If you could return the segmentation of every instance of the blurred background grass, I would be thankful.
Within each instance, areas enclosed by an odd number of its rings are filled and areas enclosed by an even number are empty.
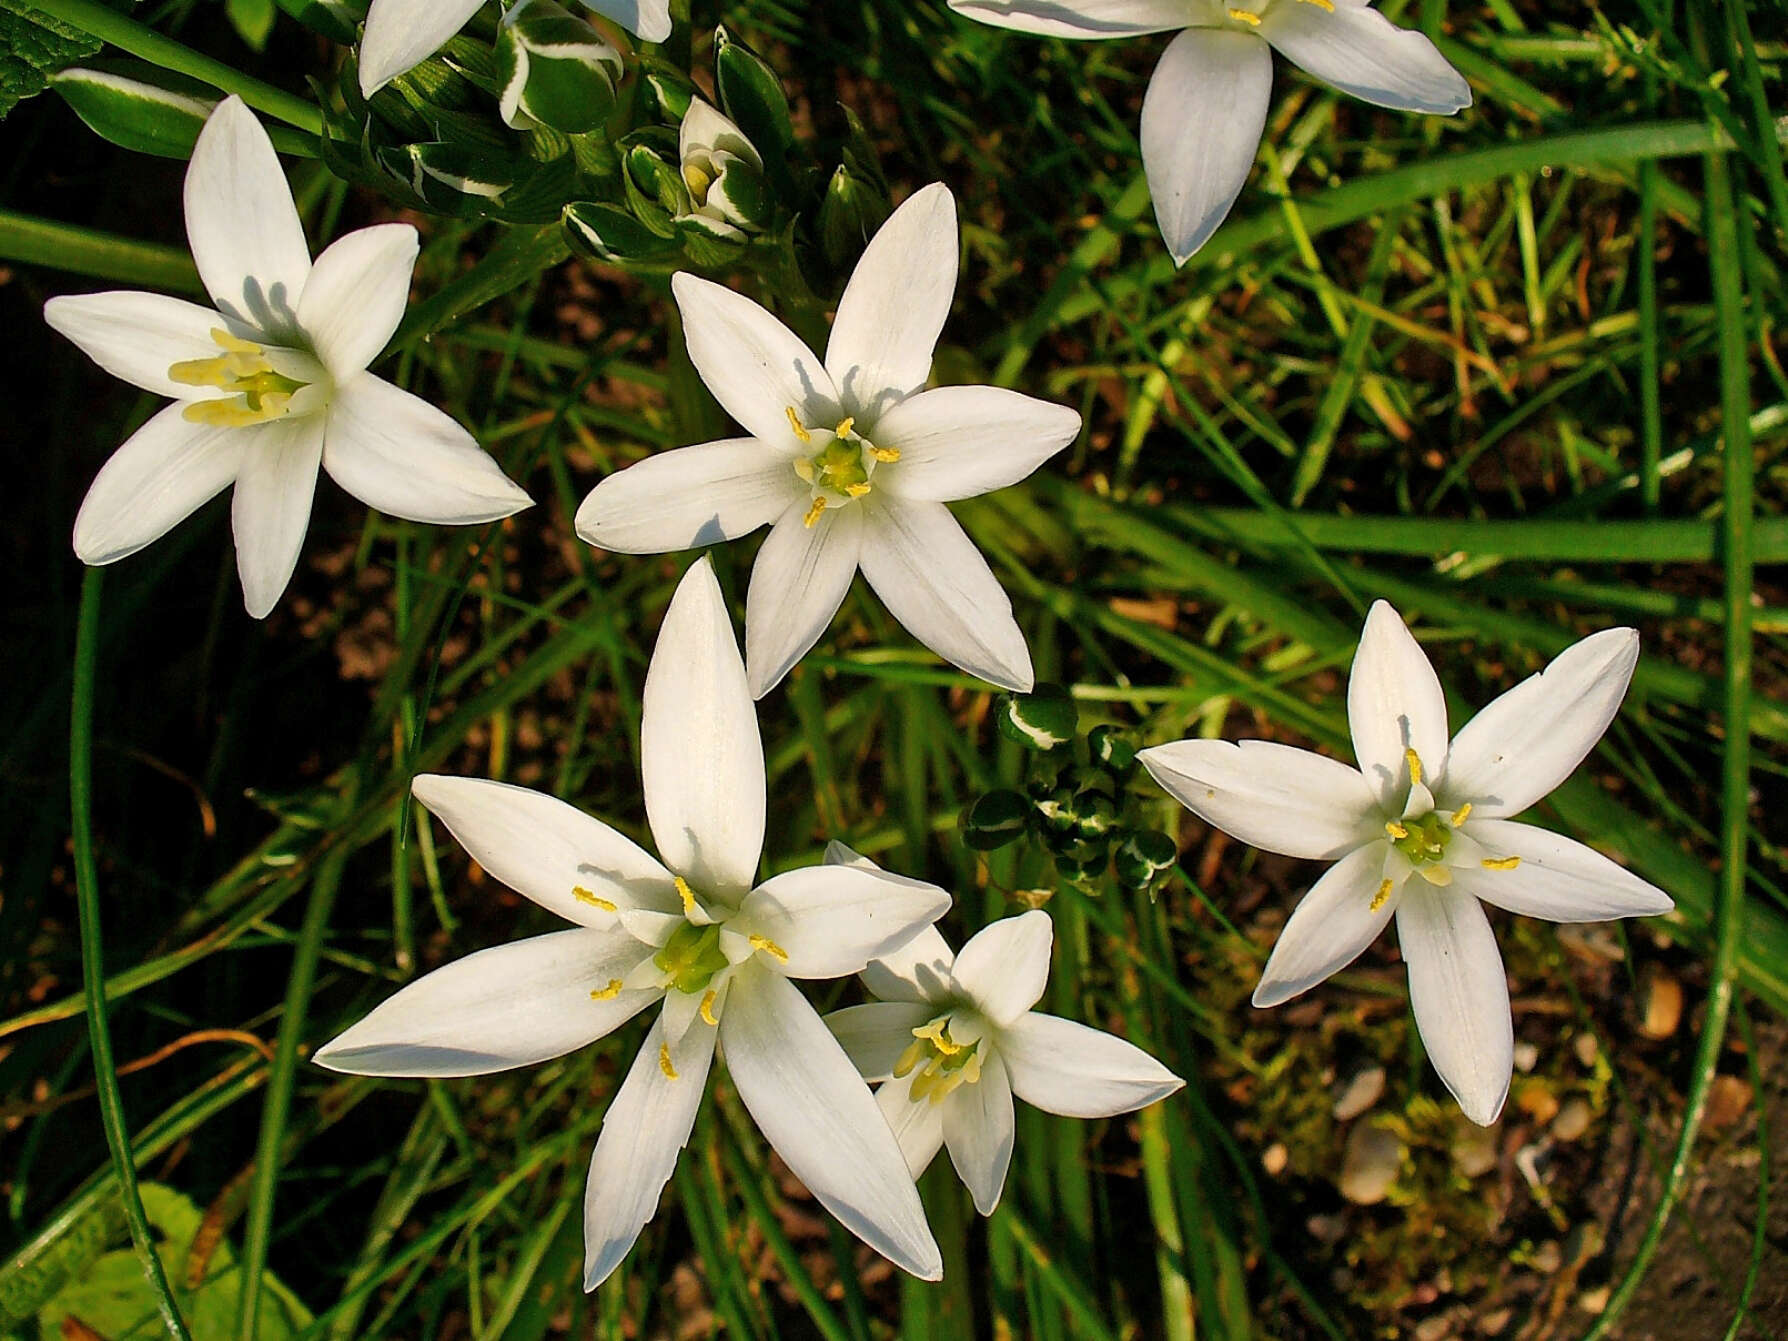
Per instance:
[[[1780,361],[1788,187],[1782,171],[1784,11],[1778,4],[1385,4],[1428,30],[1472,80],[1478,106],[1449,121],[1375,112],[1282,68],[1260,165],[1224,232],[1177,274],[1155,236],[1134,137],[1142,87],[1162,42],[1044,43],[958,21],[939,4],[729,0],[723,17],[783,71],[803,122],[838,134],[845,102],[865,120],[901,190],[943,179],[962,204],[965,274],[936,375],[1015,385],[1080,407],[1083,438],[1030,483],[958,509],[1013,594],[1041,673],[1146,744],[1202,732],[1346,748],[1340,690],[1364,605],[1382,595],[1411,616],[1463,716],[1596,627],[1637,625],[1647,652],[1617,727],[1541,818],[1619,855],[1679,901],[1670,921],[1567,930],[1495,915],[1514,989],[1519,1069],[1508,1113],[1488,1135],[1462,1121],[1420,1055],[1391,938],[1309,999],[1263,1014],[1245,1003],[1267,948],[1314,868],[1244,850],[1144,791],[1144,814],[1180,836],[1182,864],[1156,897],[1062,883],[1036,848],[976,856],[956,834],[962,804],[1025,777],[1026,757],[992,731],[989,693],[919,650],[859,586],[820,649],[764,704],[773,861],[810,862],[833,836],[956,891],[952,939],[1047,893],[1059,945],[1047,1007],[1127,1034],[1191,1080],[1186,1093],[1139,1116],[1083,1125],[1023,1110],[1007,1201],[983,1224],[945,1166],[922,1185],[950,1269],[942,1287],[906,1282],[831,1224],[768,1154],[722,1079],[665,1203],[623,1271],[592,1297],[577,1289],[584,1166],[639,1026],[555,1064],[470,1082],[378,1082],[323,1075],[300,1057],[421,970],[546,925],[543,913],[484,877],[404,799],[413,772],[441,768],[545,787],[638,834],[637,695],[658,621],[683,562],[590,552],[569,517],[595,480],[651,452],[723,431],[683,354],[662,281],[572,263],[411,344],[390,371],[473,426],[540,506],[475,534],[373,518],[326,483],[294,588],[264,627],[242,618],[222,504],[104,576],[92,758],[95,846],[121,1087],[151,1219],[195,1335],[374,1337],[729,1336],[1343,1337],[1774,1336],[1788,1332],[1788,1216],[1769,1189],[1787,1118],[1788,907],[1783,895],[1788,386]],[[94,282],[21,264],[0,285],[8,342],[4,754],[0,923],[0,1325],[21,1336],[154,1335],[159,1324],[123,1237],[81,1016],[65,751],[78,580],[68,526],[99,462],[154,406],[100,374],[40,324],[43,298]],[[178,165],[108,149],[48,97],[0,123],[0,207],[179,246]],[[139,7],[180,39],[291,89],[333,53],[284,17],[256,55],[203,2]],[[499,230],[427,220],[417,295],[437,294],[494,245]],[[306,162],[291,162],[313,242],[387,213]],[[725,587],[741,599],[751,542],[715,553]]]

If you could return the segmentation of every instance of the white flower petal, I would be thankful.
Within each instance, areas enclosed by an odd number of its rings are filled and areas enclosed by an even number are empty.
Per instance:
[[[870,959],[900,947],[950,908],[951,895],[936,886],[859,867],[833,864],[808,867],[779,874],[750,892],[732,923],[744,934],[764,936],[784,953],[775,956],[777,971],[793,977],[819,979],[840,977],[861,971]]]
[[[1593,922],[1625,917],[1663,915],[1675,906],[1670,896],[1586,845],[1539,827],[1499,819],[1479,820],[1475,811],[1460,833],[1478,843],[1493,860],[1519,857],[1520,865],[1513,870],[1456,869],[1454,887],[1511,912],[1560,923]]]
[[[765,696],[821,637],[844,599],[857,568],[864,525],[861,504],[825,511],[811,527],[805,524],[806,501],[798,500],[777,520],[755,559],[747,595],[746,656],[752,698]]]
[[[1358,770],[1322,755],[1273,742],[1249,740],[1239,742],[1193,739],[1152,747],[1139,752],[1139,759],[1161,788],[1208,823],[1255,847],[1296,857],[1332,861],[1382,832],[1375,794]]]
[[[254,435],[238,430],[200,425],[184,419],[182,405],[177,403],[160,410],[117,449],[97,474],[77,514],[73,536],[74,551],[83,562],[95,566],[113,563],[153,542],[233,482]]]
[[[531,505],[529,496],[503,474],[502,470],[459,423],[424,400],[368,373],[362,373],[338,387],[329,408],[323,465],[335,482],[360,501],[390,516],[437,524],[470,525],[507,517]]]
[[[777,450],[793,455],[800,444],[789,415],[792,409],[804,425],[830,428],[842,418],[832,377],[802,341],[759,304],[723,286],[683,271],[672,277],[672,288],[682,317],[689,356],[711,394],[749,433]]]
[[[316,259],[297,306],[298,321],[319,359],[339,382],[364,370],[383,350],[400,323],[409,299],[411,278],[419,248],[417,230],[409,224],[381,224],[346,234],[328,246]]]
[[[460,958],[410,983],[312,1056],[317,1064],[348,1074],[399,1077],[453,1077],[486,1074],[560,1057],[608,1034],[658,998],[657,991],[624,991],[602,1000],[591,996],[624,977],[649,950],[624,933],[577,928],[497,946]]]
[[[1540,672],[1499,696],[1461,729],[1451,745],[1443,791],[1453,805],[1469,802],[1478,818],[1503,818],[1520,812],[1555,789],[1588,755],[1617,714],[1639,657],[1639,637],[1631,628],[1608,629],[1571,645]]]
[[[759,152],[734,122],[698,95],[692,98],[679,126],[678,139],[678,158],[686,161],[695,153],[725,153],[742,159],[761,170],[764,166]]]
[[[931,1006],[921,1003],[877,1001],[832,1012],[824,1017],[824,1022],[866,1082],[877,1083],[888,1080],[899,1057],[915,1040],[913,1030],[926,1024],[936,1013]]]
[[[892,1132],[914,1181],[925,1172],[943,1144],[943,1105],[931,1103],[928,1099],[912,1100],[909,1087],[920,1072],[915,1070],[905,1077],[882,1084],[875,1092],[876,1106]]]
[[[1387,868],[1389,845],[1381,841],[1366,844],[1344,855],[1303,896],[1282,930],[1251,1001],[1258,1008],[1272,1007],[1305,992],[1355,960],[1380,934],[1396,908],[1401,879]],[[1386,878],[1393,882],[1390,891],[1382,890]]]
[[[1255,161],[1271,95],[1272,67],[1270,48],[1252,34],[1197,27],[1182,33],[1168,46],[1148,86],[1141,114],[1141,150],[1162,239],[1178,265],[1183,263],[1207,242],[1231,211]]]
[[[1491,927],[1477,899],[1457,889],[1431,887],[1421,880],[1409,881],[1397,908],[1398,937],[1408,972],[1411,1004],[1420,1035],[1435,1068],[1470,1120],[1486,1127],[1496,1120],[1506,1099],[1513,1068],[1513,1032],[1506,977]]]
[[[1399,28],[1369,6],[1342,4],[1327,10],[1312,4],[1275,4],[1263,14],[1258,33],[1290,60],[1316,78],[1369,103],[1398,110],[1450,115],[1472,104],[1470,85],[1422,33]]]
[[[1013,616],[1009,600],[987,562],[943,503],[873,501],[858,560],[865,577],[894,617],[920,642],[963,670],[1004,689],[1029,693],[1035,679],[1025,639]]]
[[[371,0],[359,53],[359,83],[363,95],[369,97],[388,82],[426,60],[460,29],[480,7],[483,0]]]
[[[934,925],[918,929],[912,938],[872,959],[859,976],[872,995],[883,1001],[910,1003],[945,1003],[955,991],[951,970],[955,956]],[[828,843],[824,857],[827,864],[845,864],[872,871],[883,871],[876,863],[835,839]],[[889,879],[919,887],[926,883],[883,872]]]
[[[296,310],[311,269],[310,254],[290,189],[268,136],[249,108],[234,94],[221,101],[198,136],[185,180],[184,203],[190,249],[204,285],[218,308],[277,339],[297,331]]]
[[[225,394],[221,389],[174,382],[167,374],[172,363],[213,359],[223,352],[210,333],[229,326],[222,316],[209,308],[167,296],[134,290],[54,297],[44,304],[45,322],[74,343],[106,372],[157,395],[183,400],[208,399]]]
[[[613,20],[645,42],[662,43],[672,35],[672,24],[668,0],[581,0],[585,5],[597,13]]]
[[[874,484],[904,499],[945,502],[982,495],[1025,479],[1048,459],[1072,442],[1080,430],[1081,418],[1075,410],[1002,388],[981,386],[951,386],[922,391],[899,403],[878,419],[873,428],[876,445],[900,451],[899,461],[879,468]]]
[[[412,795],[441,820],[467,853],[492,877],[556,915],[583,926],[605,929],[615,926],[616,911],[676,912],[681,905],[668,870],[631,840],[571,804],[543,792],[487,779],[425,774],[412,780]]]
[[[942,1260],[900,1148],[856,1069],[798,989],[787,979],[757,965],[747,965],[735,980],[720,1029],[735,1090],[770,1144],[819,1201],[853,1233],[904,1270],[927,1281],[942,1278]]]
[[[989,1217],[998,1206],[1009,1167],[1014,1143],[1015,1119],[1012,1090],[1004,1065],[996,1052],[985,1057],[978,1082],[957,1087],[941,1102],[944,1140],[956,1172],[971,1194],[978,1212]]]
[[[585,1290],[594,1290],[620,1265],[645,1225],[655,1214],[663,1191],[689,1138],[705,1089],[718,1031],[710,1027],[689,1028],[675,1047],[668,1047],[661,1018],[646,1035],[623,1083],[606,1112],[590,1166],[584,1199]]]
[[[245,607],[252,618],[264,618],[278,602],[293,574],[308,526],[323,451],[324,421],[320,415],[285,418],[235,431],[249,438],[241,458],[232,503],[232,523]]]
[[[1048,1014],[1032,1011],[998,1032],[997,1050],[1005,1064],[1014,1094],[1034,1106],[1062,1116],[1085,1118],[1106,1117],[1139,1109],[1180,1089],[1184,1082],[1135,1045],[1103,1031]]]
[[[1360,770],[1377,793],[1384,811],[1397,814],[1411,780],[1405,751],[1413,748],[1419,757],[1425,783],[1433,788],[1445,773],[1448,761],[1446,704],[1440,683],[1427,657],[1394,608],[1381,599],[1371,606],[1350,672],[1347,702],[1351,734]]]
[[[737,438],[675,449],[642,460],[605,478],[585,499],[576,514],[576,532],[587,543],[610,551],[632,554],[662,553],[700,547],[738,538],[777,519],[807,492],[786,459],[754,438]]]
[[[956,957],[952,971],[956,984],[970,997],[977,1009],[997,1026],[1005,1026],[1030,1010],[1043,995],[1049,973],[1053,940],[1053,926],[1049,915],[1038,908],[1019,915],[994,921],[967,941]]]
[[[1077,39],[1099,39],[1139,35],[1185,28],[1194,16],[1186,0],[950,0],[950,8],[967,17],[989,25],[1038,35]]]
[[[825,365],[849,414],[865,417],[879,431],[879,415],[924,385],[929,376],[934,349],[950,309],[957,280],[959,247],[955,201],[947,187],[937,182],[918,191],[893,212],[871,240],[855,268],[840,301],[827,348]]]
[[[741,894],[753,886],[763,843],[766,805],[764,760],[758,724],[727,608],[709,559],[704,556],[685,573],[665,615],[646,678],[642,700],[641,769],[647,815],[658,850],[667,865],[705,895]]]

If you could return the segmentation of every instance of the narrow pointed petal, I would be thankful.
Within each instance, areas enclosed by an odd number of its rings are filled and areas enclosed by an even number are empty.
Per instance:
[[[190,249],[203,283],[219,309],[277,338],[297,330],[297,306],[311,270],[309,250],[288,184],[266,132],[246,105],[233,94],[217,105],[198,137],[185,180],[184,203]]]
[[[1162,237],[1177,264],[1183,264],[1208,241],[1227,217],[1241,191],[1256,158],[1271,93],[1272,67],[1270,48],[1254,35],[1197,27],[1182,33],[1169,45],[1149,83],[1141,115],[1141,146],[1144,165]]]
[[[1400,28],[1370,6],[1341,4],[1328,10],[1312,4],[1279,4],[1271,7],[1262,17],[1259,35],[1308,74],[1360,99],[1379,106],[1411,112],[1450,114],[1472,105],[1470,85],[1422,33]]]
[[[358,53],[360,90],[368,97],[393,79],[429,58],[473,16],[483,0],[373,0],[367,16],[363,39]]]
[[[1521,812],[1560,785],[1593,749],[1617,714],[1639,657],[1639,637],[1633,629],[1615,627],[1572,644],[1542,671],[1499,696],[1461,729],[1451,746],[1443,791],[1450,802],[1472,804],[1475,817],[1504,818]]]
[[[251,618],[264,618],[278,602],[293,574],[308,526],[323,450],[324,418],[314,415],[235,430],[251,436],[240,462],[232,504],[233,530],[245,606]]]
[[[909,1087],[919,1072],[915,1071],[904,1078],[889,1081],[878,1088],[875,1094],[876,1106],[895,1138],[912,1178],[916,1181],[932,1163],[943,1143],[943,1106],[924,1099],[913,1101]]]
[[[131,290],[54,297],[44,304],[44,317],[51,327],[70,340],[107,372],[153,394],[183,400],[205,399],[224,394],[220,389],[177,383],[168,376],[169,368],[175,363],[215,358],[222,352],[210,332],[228,326],[224,319],[210,308],[162,295]]]
[[[672,23],[668,0],[581,0],[588,8],[614,21],[645,42],[662,43],[672,35]]]
[[[842,415],[833,381],[820,360],[793,333],[759,304],[727,288],[684,271],[673,276],[672,289],[681,314],[690,358],[712,395],[752,436],[792,457],[801,444],[789,416],[791,408],[804,425],[830,429]]]
[[[183,418],[183,406],[177,403],[159,411],[118,448],[98,473],[77,514],[73,537],[75,553],[84,563],[97,566],[115,562],[153,542],[233,482],[254,435],[235,430],[195,424]]]
[[[759,727],[726,605],[708,558],[702,558],[685,573],[668,608],[648,670],[642,701],[641,766],[647,816],[659,851],[668,866],[705,894],[740,894],[754,885],[765,827],[765,773]]]
[[[1184,1082],[1137,1046],[1108,1033],[1052,1015],[1032,1011],[998,1033],[997,1049],[1005,1064],[1014,1094],[1036,1107],[1062,1116],[1085,1118],[1106,1117],[1139,1109],[1180,1089]]]
[[[605,478],[585,499],[576,515],[576,532],[586,543],[611,551],[630,554],[664,553],[705,546],[737,538],[772,523],[807,493],[786,458],[752,438],[736,438],[677,449],[646,458]]]
[[[590,1165],[584,1202],[585,1290],[594,1290],[621,1264],[647,1222],[656,1214],[660,1197],[688,1140],[705,1090],[718,1030],[708,1026],[689,1027],[676,1047],[668,1047],[661,1019],[647,1034],[620,1089],[607,1110]]]
[[[742,903],[736,922],[742,933],[763,936],[783,953],[775,956],[779,971],[793,977],[820,979],[841,977],[861,971],[871,959],[902,945],[948,910],[951,896],[937,886],[847,865],[817,865],[779,874],[752,891]]]
[[[1387,873],[1388,844],[1381,841],[1366,844],[1343,856],[1303,896],[1282,930],[1252,998],[1254,1006],[1265,1009],[1297,996],[1349,965],[1378,937],[1394,912],[1402,881]],[[1388,877],[1392,889],[1383,889]]]
[[[1080,430],[1081,418],[1075,410],[1002,388],[979,386],[948,386],[918,392],[895,406],[876,421],[873,431],[878,446],[899,450],[899,460],[877,472],[874,485],[907,500],[946,502],[978,496],[1021,481],[1074,440]]]
[[[1176,30],[1186,27],[1192,15],[1185,0],[950,0],[950,7],[963,16],[993,26],[1039,35],[1076,39],[1102,39]]]
[[[492,877],[553,913],[577,925],[607,930],[615,926],[616,912],[638,909],[668,914],[681,908],[670,871],[628,838],[569,803],[539,791],[485,779],[426,774],[413,779],[412,794],[444,824],[469,855]]]
[[[1024,636],[1012,614],[1010,602],[988,564],[943,503],[892,501],[877,505],[866,527],[859,561],[865,577],[891,613],[918,640],[947,661],[992,684],[1017,692],[1028,692],[1034,684],[1034,672]]]
[[[1382,809],[1396,814],[1411,780],[1406,751],[1416,750],[1427,786],[1434,787],[1446,771],[1448,759],[1447,715],[1444,693],[1429,660],[1394,608],[1380,599],[1370,609],[1350,673],[1347,699],[1350,728],[1359,768],[1379,796]]]
[[[313,1055],[315,1063],[343,1073],[394,1077],[446,1077],[479,1075],[537,1063],[567,1054],[611,1032],[659,997],[656,991],[624,991],[601,1000],[591,996],[624,977],[650,951],[622,931],[602,932],[582,928],[539,936],[483,950],[443,966],[408,985]]]
[[[1492,929],[1477,899],[1460,890],[1436,888],[1411,880],[1397,908],[1398,937],[1408,971],[1411,1003],[1419,1033],[1435,1068],[1469,1119],[1482,1126],[1493,1124],[1502,1109],[1513,1074],[1513,1032],[1506,977]]]
[[[953,975],[960,988],[995,1025],[1005,1026],[1030,1010],[1042,996],[1049,974],[1054,928],[1048,914],[1036,908],[1017,916],[994,921],[966,942],[954,961]]]
[[[1560,923],[1593,922],[1633,916],[1655,916],[1670,912],[1675,906],[1670,896],[1590,847],[1548,830],[1507,820],[1478,820],[1475,812],[1461,832],[1478,843],[1493,860],[1519,857],[1519,865],[1512,870],[1456,869],[1454,887],[1510,912]]]
[[[409,224],[383,224],[355,231],[336,240],[317,257],[298,304],[298,320],[318,357],[338,381],[362,371],[382,352],[401,321],[409,299],[411,278],[419,248],[417,230]]]
[[[944,1140],[956,1172],[971,1194],[978,1213],[990,1217],[1000,1201],[1014,1146],[1015,1120],[1012,1089],[1004,1065],[997,1052],[986,1057],[977,1083],[961,1085],[941,1103]]]
[[[507,517],[531,505],[529,495],[505,476],[501,469],[458,422],[420,398],[370,374],[363,372],[338,388],[329,408],[323,465],[335,482],[360,501],[390,516],[436,524],[471,525]]]
[[[1159,786],[1205,821],[1255,847],[1295,857],[1332,861],[1381,833],[1376,796],[1359,771],[1323,755],[1272,742],[1252,740],[1235,742],[1193,739],[1147,748],[1137,756]]]
[[[947,187],[937,182],[918,191],[893,212],[871,240],[853,272],[838,307],[826,353],[826,366],[847,410],[876,424],[882,413],[923,386],[929,377],[934,350],[951,305],[957,281],[959,245],[955,201]]]
[[[720,1028],[733,1085],[767,1140],[809,1190],[845,1227],[898,1266],[923,1280],[941,1279],[943,1263],[900,1148],[854,1066],[798,989],[780,975],[754,965],[745,967],[735,981]]]
[[[936,1013],[931,1006],[921,1003],[877,1001],[836,1011],[824,1017],[824,1022],[866,1082],[873,1084],[888,1080],[899,1057],[914,1041],[913,1030],[926,1024]]]
[[[826,511],[809,527],[805,523],[806,502],[799,499],[777,520],[754,561],[747,598],[746,655],[751,697],[763,698],[822,636],[844,599],[857,568],[864,525],[861,505]]]

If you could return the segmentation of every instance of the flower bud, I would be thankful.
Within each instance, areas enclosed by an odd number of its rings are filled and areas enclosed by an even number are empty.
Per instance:
[[[568,134],[591,132],[602,126],[612,112],[624,66],[621,55],[593,26],[548,0],[531,0],[509,11],[499,28],[496,53],[502,88],[499,104],[504,123],[517,130],[540,124]]]
[[[891,203],[885,191],[868,178],[842,164],[831,177],[820,207],[818,225],[820,244],[827,265],[837,272],[847,272],[891,212]]]
[[[655,233],[631,214],[613,205],[597,202],[573,202],[565,206],[562,216],[562,227],[573,251],[585,259],[601,263],[636,264],[664,261],[676,254],[676,247],[670,240]]]
[[[701,99],[694,98],[682,120],[678,142],[679,172],[690,204],[681,214],[700,228],[722,237],[736,237],[745,232],[759,231],[769,223],[773,209],[760,154],[735,123]]]
[[[1033,750],[1047,751],[1065,744],[1073,738],[1079,713],[1068,691],[1056,684],[1037,683],[1030,694],[1010,694],[1002,697],[997,719],[1000,731],[1010,739]]]
[[[1178,853],[1175,841],[1166,833],[1155,830],[1140,830],[1127,833],[1118,844],[1114,856],[1115,871],[1121,884],[1130,889],[1145,889],[1160,880],[1177,863]]]
[[[1005,789],[990,792],[978,798],[964,814],[961,826],[963,840],[967,846],[979,851],[995,850],[1021,838],[1028,828],[1032,815],[1031,802],[1021,792]]]
[[[714,68],[721,109],[749,142],[758,146],[780,165],[796,141],[788,102],[779,79],[769,65],[722,27],[716,30]]]

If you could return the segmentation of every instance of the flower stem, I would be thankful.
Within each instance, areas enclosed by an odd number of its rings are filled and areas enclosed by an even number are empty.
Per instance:
[[[71,831],[86,1009],[101,1118],[130,1234],[169,1336],[186,1341],[190,1336],[171,1292],[162,1261],[156,1251],[137,1184],[135,1163],[118,1085],[106,1011],[103,956],[92,823],[92,725],[103,569],[89,567],[84,574],[79,610],[71,708],[69,776]]]

